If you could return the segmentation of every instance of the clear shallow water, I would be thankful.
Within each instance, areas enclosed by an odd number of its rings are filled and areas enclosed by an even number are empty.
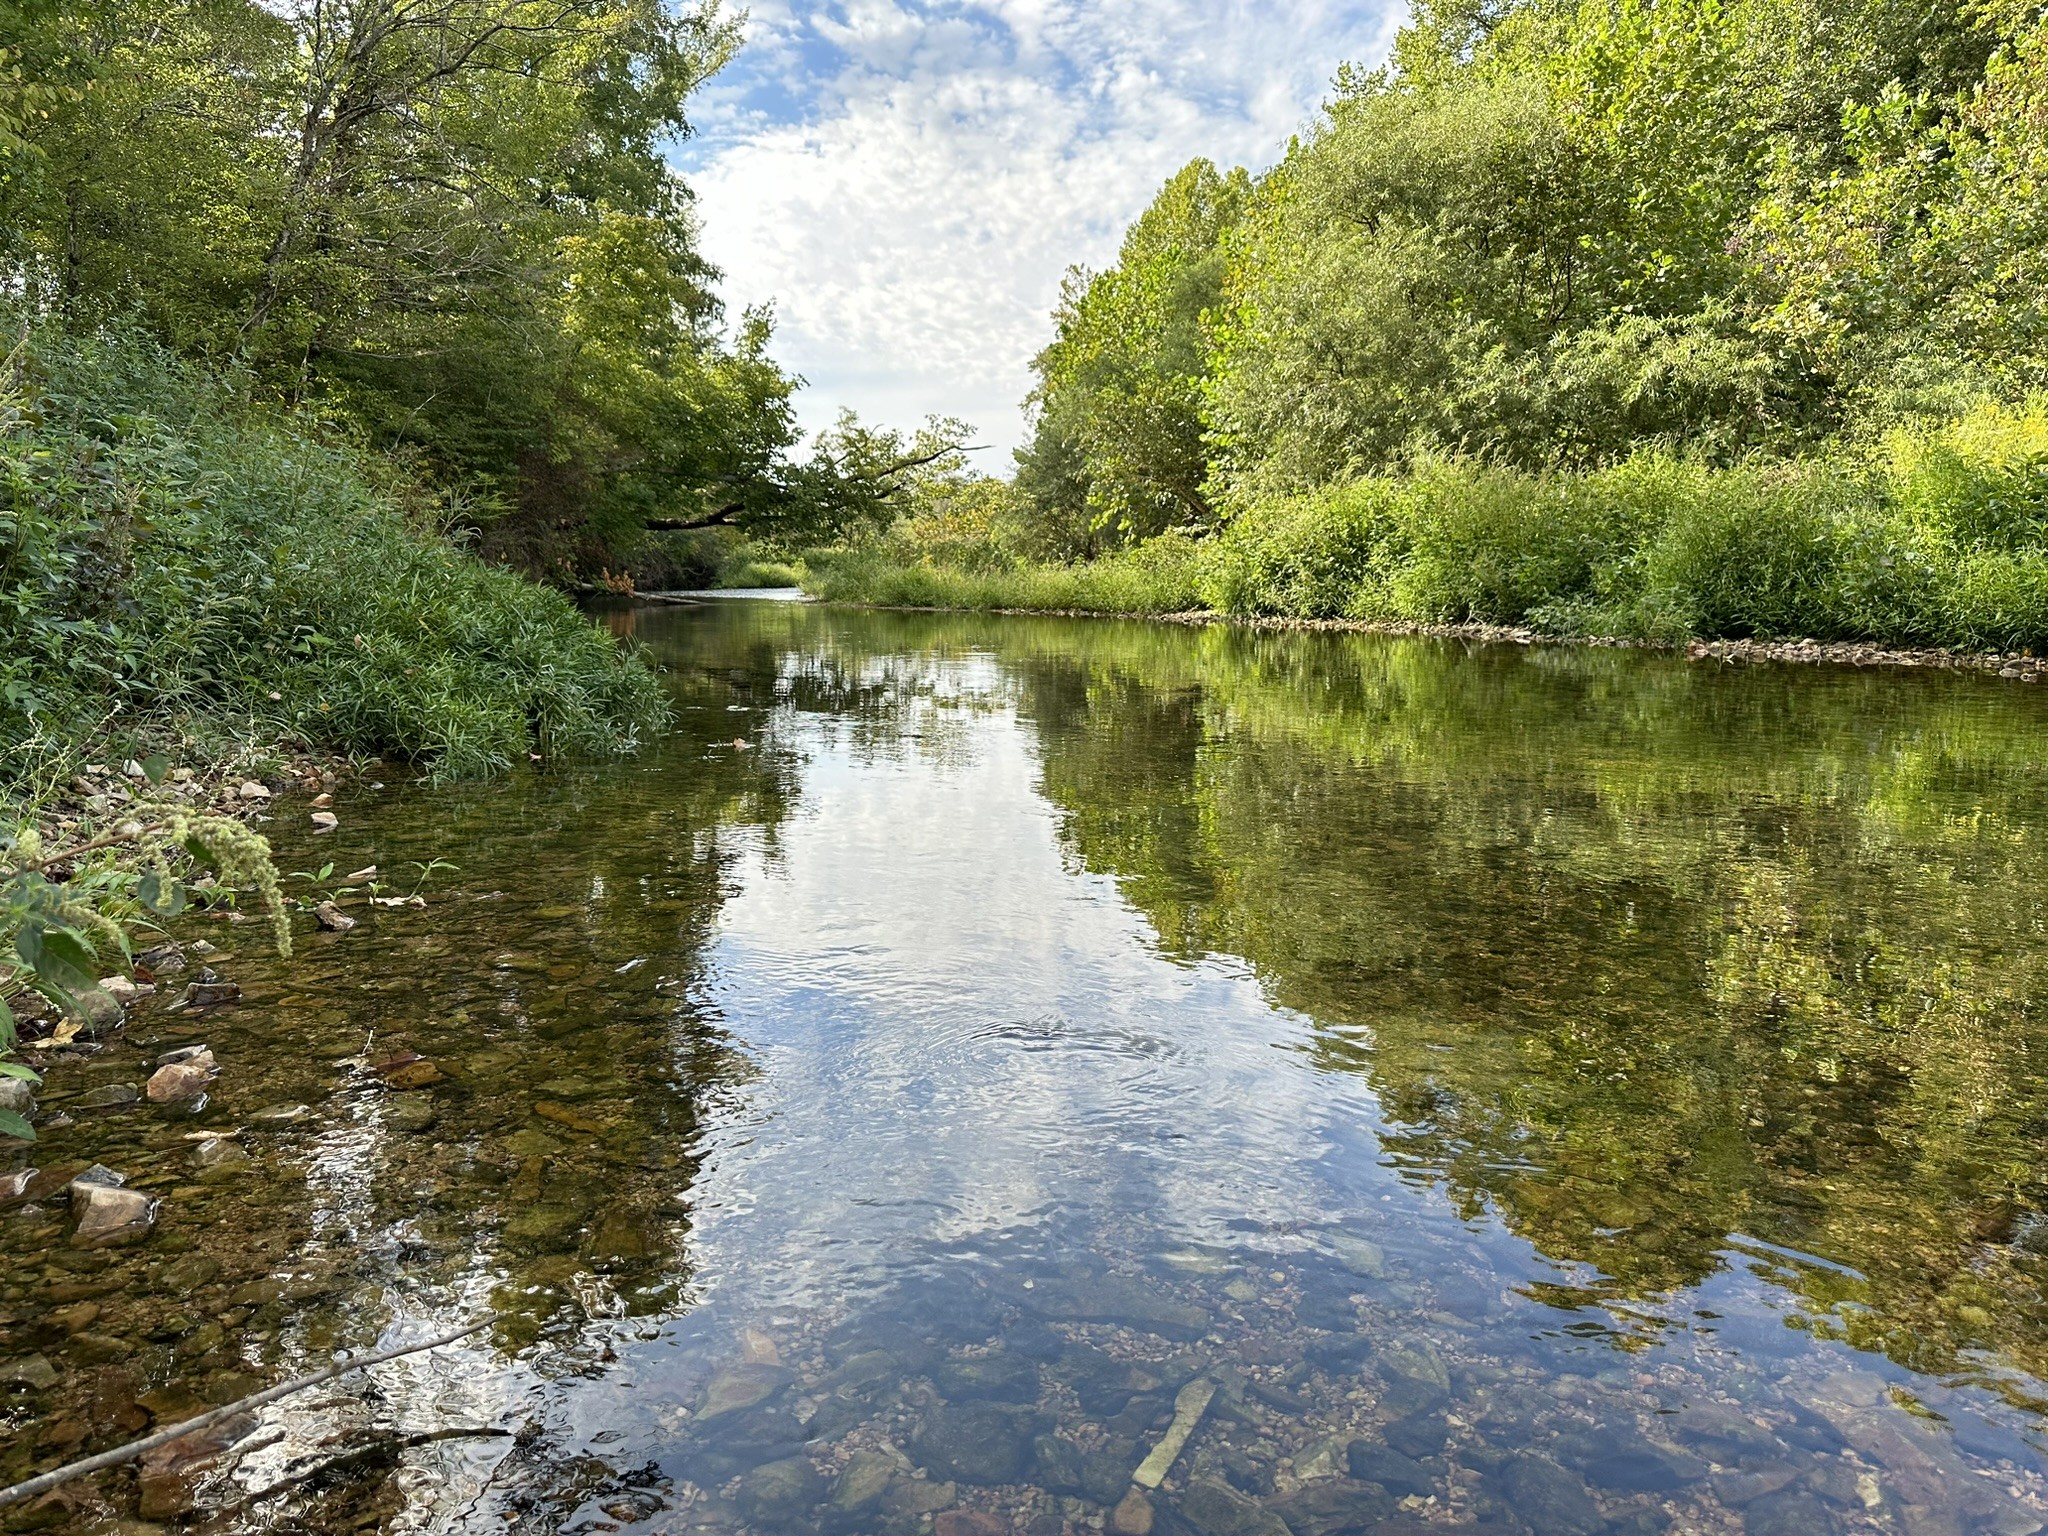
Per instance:
[[[353,1348],[503,1312],[495,1335],[272,1410],[239,1460],[143,1486],[112,1477],[29,1519],[83,1530],[140,1517],[228,1529],[1030,1533],[1125,1527],[1220,1536],[1385,1532],[2031,1532],[2043,1528],[2043,920],[2048,820],[2040,696],[1979,678],[1711,667],[1628,653],[737,605],[616,616],[672,669],[681,729],[635,763],[472,788],[353,790],[331,839],[272,828],[288,868],[453,859],[421,911],[383,911],[279,964],[243,926],[206,925],[245,1001],[198,1021],[142,1013],[116,1041],[53,1072],[51,1110],[141,1074],[166,1047],[206,1039],[225,1070],[199,1115],[81,1108],[36,1151],[42,1167],[101,1160],[167,1196],[159,1232],[140,1249],[71,1251],[47,1203],[0,1215],[8,1360],[44,1359],[56,1380],[9,1387],[15,1476]],[[1198,1420],[1160,1487],[1128,1495],[1179,1405]],[[198,1170],[190,1136],[237,1129],[249,1162]],[[387,1088],[398,1052],[434,1062],[439,1082]]]

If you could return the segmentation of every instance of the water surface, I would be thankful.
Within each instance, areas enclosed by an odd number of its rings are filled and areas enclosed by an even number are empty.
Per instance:
[[[501,1312],[494,1334],[272,1409],[238,1456],[143,1483],[115,1475],[26,1520],[87,1530],[138,1519],[230,1530],[879,1532],[1328,1536],[1334,1533],[2033,1532],[2044,1527],[2044,931],[2048,812],[2040,694],[1979,676],[1701,665],[1662,655],[1070,621],[875,614],[743,602],[615,616],[668,667],[681,726],[636,761],[475,787],[350,789],[332,838],[302,837],[289,807],[271,827],[287,868],[379,866],[388,891],[435,858],[422,909],[386,908],[278,963],[246,924],[197,923],[245,999],[199,1019],[143,1012],[122,1035],[52,1071],[53,1111],[203,1039],[225,1070],[203,1110],[74,1109],[35,1152],[41,1167],[100,1161],[166,1196],[158,1233],[137,1249],[74,1251],[47,1201],[0,1216],[1,1301],[11,1364],[9,1474],[22,1475],[353,1349]],[[1131,1489],[1179,1406],[1195,1427],[1158,1488]],[[205,1132],[230,1133],[249,1160],[194,1166]]]

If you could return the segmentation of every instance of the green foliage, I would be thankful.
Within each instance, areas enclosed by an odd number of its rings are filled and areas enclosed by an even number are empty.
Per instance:
[[[189,891],[181,873],[196,863],[211,872],[220,888],[255,891],[268,914],[279,954],[290,955],[291,937],[278,875],[266,840],[238,820],[199,813],[174,800],[136,803],[120,826],[96,838],[50,849],[32,826],[0,840],[0,1056],[12,1050],[17,1040],[14,1007],[32,991],[82,1021],[107,969],[130,970],[132,930],[180,915]],[[27,1120],[12,1112],[0,1117],[0,1135],[35,1139]],[[0,1061],[0,1075],[34,1080],[35,1074],[14,1063]]]
[[[478,562],[432,532],[442,509],[383,462],[174,361],[149,341],[121,332],[78,341],[45,324],[27,333],[0,405],[0,732],[5,792],[20,795],[43,755],[76,751],[111,732],[133,739],[189,721],[214,722],[225,733],[426,760],[446,774],[476,774],[522,760],[527,752],[619,751],[664,715],[654,678],[558,595]]]
[[[1091,562],[1066,565],[1021,564],[967,571],[955,566],[900,562],[874,547],[809,552],[805,558],[805,590],[826,600],[896,607],[1018,610],[1116,614],[1165,614],[1189,611],[1200,605],[1194,579],[1198,546],[1184,536],[1164,535],[1134,549]]]

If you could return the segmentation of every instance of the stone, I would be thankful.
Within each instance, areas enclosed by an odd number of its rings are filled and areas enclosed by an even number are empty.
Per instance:
[[[204,1093],[214,1074],[211,1055],[207,1053],[204,1057],[159,1067],[145,1084],[145,1095],[152,1103],[174,1103],[194,1098]]]
[[[1293,1455],[1294,1475],[1303,1483],[1339,1476],[1348,1470],[1348,1437],[1341,1435],[1329,1435],[1310,1442]]]
[[[205,1044],[195,1044],[175,1048],[164,1052],[155,1058],[153,1065],[159,1067],[202,1059],[209,1067],[215,1064],[210,1046]]]
[[[245,802],[258,802],[270,799],[272,792],[263,784],[254,780],[245,780],[237,788],[237,796]]]
[[[1449,1438],[1449,1425],[1443,1413],[1432,1412],[1412,1415],[1392,1422],[1385,1426],[1383,1436],[1387,1444],[1404,1455],[1418,1459],[1439,1454],[1443,1451]]]
[[[1342,1532],[1374,1530],[1395,1511],[1396,1500],[1378,1486],[1342,1478],[1308,1484],[1273,1506],[1296,1536],[1333,1536]]]
[[[1114,1503],[1131,1484],[1131,1473],[1136,1456],[1135,1446],[1124,1452],[1111,1447],[1101,1447],[1083,1454],[1081,1479],[1083,1492],[1089,1499],[1105,1505]]]
[[[898,1469],[897,1458],[877,1451],[859,1451],[852,1456],[835,1483],[830,1498],[831,1507],[844,1514],[859,1514],[879,1505]]]
[[[1293,1536],[1286,1524],[1278,1515],[1218,1479],[1197,1478],[1190,1481],[1179,1501],[1178,1513],[1204,1536]]]
[[[284,1126],[311,1118],[312,1112],[307,1105],[293,1103],[280,1103],[258,1110],[249,1116],[251,1122],[266,1126]]]
[[[1526,1455],[1511,1460],[1502,1481],[1517,1514],[1536,1536],[1594,1536],[1606,1523],[1582,1480],[1546,1456]]]
[[[23,1198],[28,1188],[39,1177],[41,1170],[30,1167],[16,1170],[6,1175],[0,1175],[0,1205],[10,1204]]]
[[[1648,1445],[1614,1452],[1593,1458],[1582,1467],[1587,1479],[1594,1486],[1630,1492],[1670,1492],[1699,1479],[1706,1468],[1688,1459],[1682,1460]]]
[[[445,1080],[445,1074],[437,1064],[415,1053],[405,1052],[388,1058],[373,1065],[372,1069],[388,1089],[399,1092],[413,1091],[433,1086]]]
[[[0,1077],[0,1110],[30,1118],[35,1113],[36,1105],[33,1086],[27,1081],[10,1077]]]
[[[159,977],[185,969],[187,965],[183,946],[173,941],[140,952],[134,958],[138,969]]]
[[[1079,1448],[1069,1441],[1051,1434],[1037,1436],[1034,1447],[1036,1468],[1034,1479],[1039,1486],[1052,1493],[1078,1494],[1084,1490],[1084,1458]]]
[[[1839,1521],[1822,1501],[1803,1488],[1768,1496],[1752,1503],[1744,1512],[1744,1528],[1747,1536],[1835,1536],[1841,1529]]]
[[[742,1358],[745,1363],[772,1367],[781,1365],[780,1351],[774,1339],[763,1331],[749,1327],[741,1330],[740,1337]]]
[[[424,1096],[408,1096],[393,1101],[383,1115],[383,1124],[392,1131],[407,1134],[421,1134],[433,1128],[440,1116],[432,1098]]]
[[[49,1321],[59,1327],[68,1335],[75,1335],[87,1328],[98,1318],[102,1310],[99,1303],[87,1300],[78,1302],[66,1307],[54,1309],[49,1313]]]
[[[1120,1536],[1149,1536],[1154,1524],[1154,1511],[1145,1494],[1133,1486],[1111,1512],[1110,1528]]]
[[[111,976],[100,980],[100,989],[110,996],[125,1009],[132,1006],[141,999],[155,994],[157,990],[155,986],[146,982],[140,982],[124,976]]]
[[[1204,1309],[1162,1297],[1136,1282],[1110,1275],[1081,1280],[1045,1283],[1036,1291],[1035,1305],[1047,1316],[1063,1320],[1117,1324],[1179,1340],[1197,1340],[1209,1327],[1209,1315]],[[1022,1297],[1029,1305],[1034,1294],[1027,1292]]]
[[[101,1164],[95,1163],[77,1172],[67,1183],[74,1185],[80,1184],[116,1188],[124,1186],[127,1181],[125,1176]]]
[[[993,1403],[974,1403],[959,1407],[939,1406],[927,1411],[913,1437],[913,1448],[922,1466],[949,1479],[989,1485],[1021,1481],[1034,1456],[1035,1414],[1025,1408]]]
[[[740,1506],[759,1521],[794,1515],[818,1503],[825,1493],[824,1480],[802,1456],[791,1456],[761,1464],[742,1476],[737,1496]]]
[[[997,1399],[1019,1402],[1035,1401],[1039,1391],[1039,1372],[1036,1363],[1000,1351],[987,1355],[945,1360],[932,1369],[932,1378],[942,1395],[952,1400]]]
[[[725,1416],[763,1403],[784,1389],[791,1379],[788,1371],[753,1364],[722,1369],[712,1377],[707,1387],[705,1400],[696,1413],[699,1424],[715,1421]]]
[[[172,1006],[176,1010],[196,1011],[221,1006],[238,1001],[242,994],[238,983],[213,980],[189,983]]]
[[[1011,1526],[1007,1521],[987,1512],[953,1509],[934,1516],[933,1527],[934,1536],[1010,1536]]]
[[[1176,1397],[1173,1420],[1162,1438],[1133,1474],[1133,1483],[1146,1488],[1158,1488],[1216,1395],[1215,1383],[1199,1376],[1182,1387]]]
[[[329,932],[344,933],[351,931],[357,924],[357,919],[343,912],[332,900],[319,903],[313,911],[319,927]]]
[[[85,1023],[96,1031],[111,1030],[121,1025],[125,1019],[125,1011],[121,1003],[107,991],[96,987],[77,994],[78,1010]]]
[[[1383,1280],[1388,1274],[1384,1253],[1379,1245],[1348,1233],[1338,1232],[1329,1235],[1326,1240],[1332,1252],[1345,1269],[1356,1275]]]
[[[506,1223],[502,1233],[507,1241],[531,1250],[560,1252],[574,1246],[582,1230],[584,1214],[580,1207],[559,1203],[530,1204],[516,1212]]]
[[[71,1205],[76,1224],[70,1241],[74,1247],[100,1247],[133,1243],[146,1238],[155,1224],[160,1202],[141,1192],[101,1185],[74,1183],[71,1189]]]
[[[44,1355],[37,1353],[0,1362],[0,1384],[21,1385],[37,1389],[46,1389],[56,1384],[59,1375]]]
[[[900,1518],[913,1519],[950,1507],[957,1499],[957,1488],[953,1482],[935,1482],[900,1474],[891,1484],[882,1501],[884,1513]]]
[[[316,835],[333,831],[339,826],[338,816],[330,810],[321,809],[311,813],[310,819]]]
[[[72,1103],[71,1108],[89,1110],[121,1107],[139,1102],[141,1095],[140,1089],[133,1083],[111,1083],[89,1090]]]
[[[1415,1495],[1425,1497],[1434,1491],[1434,1478],[1429,1470],[1416,1461],[1386,1446],[1358,1438],[1347,1447],[1347,1470],[1352,1478],[1362,1482],[1376,1483],[1397,1496]]]

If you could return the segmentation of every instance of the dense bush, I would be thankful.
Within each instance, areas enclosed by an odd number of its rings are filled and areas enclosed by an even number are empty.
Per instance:
[[[77,339],[42,324],[29,330],[0,393],[0,732],[7,784],[17,793],[35,772],[74,753],[186,731],[429,760],[443,773],[486,772],[527,753],[618,750],[663,716],[659,684],[561,596],[481,563],[436,535],[433,504],[382,461],[253,402],[128,333]]]
[[[966,558],[951,541],[925,553],[893,545],[825,565],[815,586],[826,595],[914,605],[1159,612],[1200,604],[1235,615],[1526,625],[1557,633],[1635,636],[1809,637],[1994,650],[2048,646],[2048,403],[2012,409],[1987,406],[1946,427],[1896,431],[1886,439],[1801,462],[1720,467],[1649,451],[1591,473],[1532,472],[1445,461],[1250,506],[1206,541],[1175,534],[1089,565],[1043,566],[983,554]]]

